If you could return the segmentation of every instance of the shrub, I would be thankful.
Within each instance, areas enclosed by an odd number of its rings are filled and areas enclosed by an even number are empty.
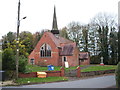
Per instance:
[[[90,59],[90,63],[93,64],[99,64],[100,62],[100,55],[96,56],[98,55],[94,56],[91,56]]]
[[[26,65],[28,64],[27,60],[28,59],[23,56],[20,56],[19,59],[19,72],[23,72],[23,74],[26,70]]]
[[[5,80],[10,80],[15,79],[16,75],[16,71],[14,70],[6,70],[5,73]]]
[[[116,76],[116,85],[119,89],[120,87],[120,61],[118,64],[115,72]]]
[[[15,70],[15,65],[16,67],[15,62],[15,56],[12,48],[7,48],[3,51],[2,56],[2,69],[5,70]]]

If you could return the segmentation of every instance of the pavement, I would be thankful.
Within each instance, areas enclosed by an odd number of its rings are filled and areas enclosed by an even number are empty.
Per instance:
[[[0,87],[3,86],[7,86],[10,85],[8,86],[12,85],[16,85],[16,83],[15,83],[11,80],[7,80],[9,81],[2,81],[4,82],[0,81]]]

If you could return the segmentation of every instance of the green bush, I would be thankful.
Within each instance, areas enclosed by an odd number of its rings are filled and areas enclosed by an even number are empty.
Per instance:
[[[100,64],[100,55],[96,56],[98,55],[94,56],[91,56],[90,59],[90,63],[93,64]]]
[[[15,78],[16,70],[15,72],[16,68],[16,54],[15,56],[14,52],[12,48],[7,48],[3,51],[2,56],[2,70],[6,71],[5,72],[5,76],[6,80],[13,79]],[[18,68],[19,72],[25,72],[27,63],[27,58],[24,57],[26,56],[19,56],[19,70]]]
[[[15,62],[15,56],[12,48],[7,48],[3,51],[2,56],[2,69],[5,70],[15,70],[15,65],[16,67]]]
[[[16,71],[14,70],[6,70],[5,73],[5,80],[10,80],[15,79],[16,75]]]
[[[23,74],[26,70],[26,65],[28,64],[27,60],[28,59],[23,56],[20,56],[19,59],[19,72],[23,72]]]
[[[120,87],[120,61],[118,64],[115,72],[116,76],[116,85],[119,89]]]

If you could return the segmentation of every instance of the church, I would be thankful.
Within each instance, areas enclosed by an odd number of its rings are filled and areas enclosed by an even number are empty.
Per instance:
[[[87,52],[80,52],[78,46],[77,48],[76,42],[74,42],[70,40],[68,40],[64,38],[59,35],[59,32],[57,24],[56,12],[56,8],[54,6],[54,10],[53,19],[52,28],[51,32],[44,32],[43,36],[41,38],[34,49],[30,54],[28,57],[28,62],[31,64],[43,66],[51,65],[58,66],[65,66],[66,61],[68,65],[69,66],[86,65],[88,65],[90,64],[90,60],[89,53]]]

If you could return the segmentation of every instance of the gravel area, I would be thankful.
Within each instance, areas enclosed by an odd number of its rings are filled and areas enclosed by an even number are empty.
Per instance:
[[[15,83],[11,80],[9,81],[2,81],[4,82],[0,81],[0,88],[1,86],[12,85],[16,85],[16,83]]]

